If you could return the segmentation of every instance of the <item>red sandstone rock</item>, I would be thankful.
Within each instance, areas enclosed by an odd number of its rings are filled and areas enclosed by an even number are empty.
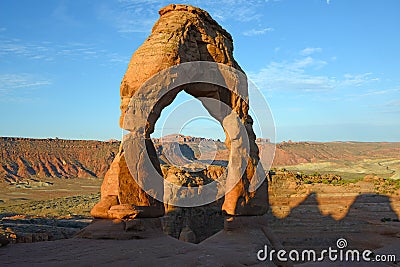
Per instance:
[[[219,73],[227,83],[228,87],[237,89],[230,91],[215,85],[192,84],[186,88],[179,88],[171,91],[158,101],[158,95],[162,92],[156,90],[146,91],[138,97],[136,93],[149,78],[163,70],[185,62],[206,61],[223,64],[241,71],[240,67],[233,57],[233,44],[231,35],[225,30],[206,12],[198,8],[186,5],[170,5],[160,10],[160,19],[155,23],[151,34],[133,55],[120,86],[121,104],[120,126],[130,131],[133,140],[128,152],[135,151],[129,154],[129,164],[126,160],[127,153],[122,145],[119,152],[106,175],[102,188],[102,201],[106,195],[118,195],[118,204],[128,204],[136,206],[147,207],[148,214],[163,216],[163,205],[145,192],[158,192],[157,199],[164,199],[158,188],[142,188],[149,180],[158,174],[162,175],[157,156],[150,135],[154,130],[154,126],[163,108],[169,105],[181,90],[197,98],[206,96],[215,99],[229,107],[231,111],[227,112],[221,110],[200,99],[211,115],[219,121],[227,136],[226,145],[230,151],[227,177],[225,185],[226,190],[225,199],[222,209],[226,214],[235,215],[263,215],[268,209],[267,187],[263,184],[255,191],[253,185],[265,178],[265,172],[260,168],[256,168],[258,161],[258,149],[255,143],[255,135],[252,128],[252,119],[248,113],[247,90],[247,83],[227,76],[233,73]],[[174,78],[167,73],[157,81],[157,87],[162,88],[168,88]],[[143,152],[148,151],[149,159],[155,168],[155,172],[149,167]],[[114,217],[113,213],[97,214],[99,218]],[[195,76],[198,69],[194,68],[187,72]],[[244,93],[237,90],[244,87]],[[128,111],[128,103],[132,103],[131,107]],[[248,138],[249,148],[245,145]],[[164,188],[161,183],[158,187]],[[157,102],[157,108],[153,108]],[[107,205],[98,204],[102,207]],[[130,116],[128,121],[126,115]]]

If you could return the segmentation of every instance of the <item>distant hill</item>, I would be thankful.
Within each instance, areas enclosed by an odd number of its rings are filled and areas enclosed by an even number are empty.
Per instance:
[[[275,156],[273,165],[283,166],[288,165],[293,165],[301,163],[310,163],[322,161],[345,160],[351,162],[367,159],[390,158],[400,158],[400,142],[285,142],[277,144]]]
[[[104,176],[117,152],[118,152],[119,142],[117,141],[102,142],[98,141],[82,141],[55,139],[37,139],[4,137],[0,137],[1,158],[0,159],[0,181],[13,182],[20,181],[29,178],[43,178],[47,177],[70,178],[91,178],[95,177],[102,178]]]
[[[195,162],[201,164],[201,163],[217,165],[226,165],[228,158],[228,151],[224,143],[218,140],[214,140],[206,138],[186,136],[177,134],[175,135],[169,135],[162,138],[154,138],[153,140],[161,164],[166,164],[170,165],[183,166]]]
[[[117,139],[104,142],[100,141],[67,140],[59,139],[37,139],[6,137],[0,137],[1,156],[0,161],[0,182],[6,182],[10,183],[32,178],[56,177],[61,178],[103,178],[118,150],[120,143]],[[284,142],[276,145],[276,151],[273,166],[287,166],[302,163],[342,160],[352,162],[367,159],[389,158],[400,159],[400,142],[393,143],[385,142],[328,142],[324,143],[314,142]],[[228,163],[229,152],[223,142],[204,138],[178,135],[171,135],[162,139],[158,138],[153,139],[161,164],[184,166],[192,161],[224,166]],[[273,146],[267,139],[258,139],[256,143]]]

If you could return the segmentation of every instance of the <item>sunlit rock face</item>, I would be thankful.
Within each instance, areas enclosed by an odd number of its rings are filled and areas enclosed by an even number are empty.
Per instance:
[[[129,138],[134,139],[128,149],[131,153],[127,157],[127,149],[122,145],[105,177],[101,190],[101,200],[93,209],[91,213],[96,218],[113,218],[159,217],[164,215],[163,192],[143,187],[156,174],[162,174],[154,145],[150,137],[162,110],[172,103],[178,93],[183,91],[200,100],[211,116],[218,120],[226,133],[226,145],[230,151],[229,161],[223,182],[223,187],[219,186],[217,196],[223,193],[224,199],[222,210],[226,215],[263,215],[268,209],[267,187],[264,183],[252,190],[252,180],[263,181],[265,175],[263,169],[256,167],[259,160],[259,152],[255,142],[255,135],[252,128],[253,121],[248,112],[247,81],[244,74],[242,80],[217,70],[217,74],[227,83],[225,87],[213,84],[195,83],[178,87],[166,93],[160,99],[160,92],[170,87],[173,80],[180,78],[181,73],[167,72],[157,79],[157,86],[138,95],[138,92],[148,80],[168,68],[190,62],[214,62],[241,71],[240,67],[233,57],[233,43],[231,35],[225,30],[205,11],[189,5],[169,5],[159,11],[160,17],[154,26],[150,35],[140,47],[134,52],[120,86],[121,104],[120,126],[129,131]],[[216,107],[208,103],[204,98],[216,100],[221,104]],[[192,66],[189,73],[195,75],[201,71]],[[145,150],[148,156],[148,163],[143,159]],[[229,88],[242,88],[240,93]]]

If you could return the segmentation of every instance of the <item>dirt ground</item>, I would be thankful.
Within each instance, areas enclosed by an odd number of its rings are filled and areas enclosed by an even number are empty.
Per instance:
[[[400,203],[399,190],[386,195],[378,192],[385,189],[384,182],[370,177],[365,179],[354,183],[338,185],[320,183],[316,184],[297,183],[290,180],[272,178],[269,189],[269,200],[271,205],[265,225],[271,230],[286,250],[296,249],[298,250],[313,249],[319,252],[329,247],[335,247],[338,239],[346,239],[349,249],[370,250],[376,253],[396,255],[397,262],[385,263],[381,266],[398,266],[400,258]],[[0,265],[9,266],[32,265],[107,265],[111,264],[137,266],[152,266],[156,264],[162,266],[173,264],[180,266],[234,266],[265,266],[266,262],[261,262],[256,259],[256,253],[263,245],[248,240],[230,243],[224,242],[226,233],[222,232],[198,244],[183,242],[162,233],[156,238],[136,240],[92,240],[76,238],[27,244],[12,244],[0,249]],[[101,180],[67,180],[50,186],[31,188],[2,188],[2,199],[6,200],[0,206],[0,212],[31,213],[35,211],[45,216],[50,214],[64,216],[87,216],[91,206],[98,201],[98,192]],[[49,194],[55,199],[48,199]],[[378,266],[376,262],[372,266]]]

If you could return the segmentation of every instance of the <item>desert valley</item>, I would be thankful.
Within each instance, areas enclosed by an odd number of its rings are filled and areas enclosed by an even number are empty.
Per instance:
[[[270,209],[267,215],[270,226],[286,248],[311,248],[320,249],[334,243],[337,238],[345,236],[354,247],[377,250],[397,241],[400,235],[400,181],[398,177],[400,170],[400,143],[331,142],[327,143],[309,142],[285,142],[276,144],[275,158],[271,170],[268,190]],[[2,158],[0,213],[1,219],[1,235],[11,243],[27,243],[71,238],[91,222],[90,210],[99,201],[102,179],[120,145],[119,141],[80,141],[51,139],[1,138]],[[207,139],[176,135],[163,143],[158,139],[154,140],[165,178],[175,177],[175,181],[181,185],[197,186],[198,181],[210,181],[226,167],[228,152],[223,142]],[[223,228],[223,216],[220,210],[221,201],[196,208],[173,208],[168,210],[163,220],[163,232],[175,238],[194,243],[199,243]],[[171,154],[175,156],[172,160],[183,164],[187,161],[201,158],[205,161],[215,147],[219,148],[213,163],[204,170],[190,174],[175,167],[170,167],[168,160]],[[180,158],[173,152],[181,151]]]
[[[19,5],[11,1],[0,4],[0,41],[0,97],[4,132],[0,138],[0,266],[367,266],[398,266],[400,262],[400,145],[398,138],[399,89],[396,70],[387,67],[395,64],[399,48],[390,46],[396,43],[398,17],[394,7],[384,11],[369,3],[330,1],[229,1],[195,1],[201,8],[186,4],[168,4],[163,1],[118,1],[83,2],[65,1]],[[121,140],[98,141],[116,137],[122,129]],[[381,6],[399,5],[389,1]]]

